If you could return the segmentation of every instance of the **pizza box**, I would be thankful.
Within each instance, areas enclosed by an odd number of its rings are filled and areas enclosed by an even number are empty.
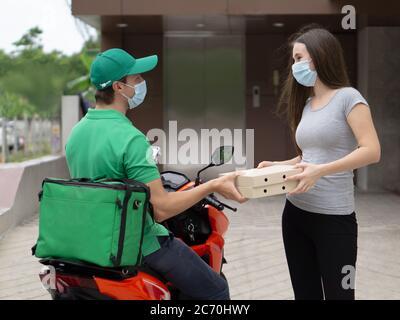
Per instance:
[[[298,180],[284,181],[286,177],[292,176],[302,172],[302,168],[297,168],[291,165],[275,165],[257,169],[257,168],[240,171],[240,175],[236,179],[235,184],[239,192],[246,198],[256,198],[287,193],[295,189],[298,184]],[[219,174],[221,175],[225,175],[233,172]]]

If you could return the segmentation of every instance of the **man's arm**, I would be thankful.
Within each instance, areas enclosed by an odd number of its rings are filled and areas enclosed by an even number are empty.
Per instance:
[[[247,201],[237,190],[234,184],[235,178],[240,173],[233,173],[216,179],[215,179],[202,184],[192,189],[180,192],[168,192],[164,190],[161,179],[157,179],[147,183],[150,189],[151,196],[150,199],[154,209],[154,217],[157,222],[161,222],[179,214],[192,206],[208,195],[213,192],[217,192],[223,195],[225,198],[237,201],[240,203]]]
[[[137,135],[128,142],[123,159],[124,165],[128,178],[143,182],[149,186],[151,195],[150,200],[153,206],[155,220],[160,222],[176,215],[191,207],[212,192],[217,192],[221,194],[226,198],[241,202],[247,200],[241,196],[234,184],[235,178],[239,173],[236,172],[210,181],[200,185],[190,190],[179,192],[166,192],[163,187],[158,169],[151,157],[151,150],[150,145],[144,135]]]

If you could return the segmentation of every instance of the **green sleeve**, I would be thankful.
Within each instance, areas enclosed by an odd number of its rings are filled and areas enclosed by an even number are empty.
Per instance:
[[[148,141],[144,135],[138,135],[130,139],[125,149],[123,160],[123,164],[128,178],[131,179],[136,180],[143,183],[147,183],[154,180],[161,178],[157,167],[152,157],[152,150],[150,145]]]

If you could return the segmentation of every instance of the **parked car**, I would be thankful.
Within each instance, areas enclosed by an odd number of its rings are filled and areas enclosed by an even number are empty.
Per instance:
[[[21,150],[23,149],[25,145],[25,141],[24,137],[15,130],[15,125],[14,121],[9,121],[8,123],[7,121],[6,132],[6,136],[7,144],[9,151],[15,150],[14,149],[15,144],[17,146],[17,150]],[[0,152],[2,149],[3,145],[2,140],[3,124],[3,120],[4,119],[0,118]]]

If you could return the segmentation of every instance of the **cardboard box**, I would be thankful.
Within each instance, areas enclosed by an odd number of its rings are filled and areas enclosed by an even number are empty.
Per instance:
[[[272,165],[274,166],[265,167],[260,169],[254,168],[255,169],[242,170],[240,176],[237,177],[235,184],[239,192],[246,198],[256,198],[288,193],[295,189],[299,182],[298,180],[284,181],[286,177],[292,176],[302,172],[302,168],[296,168],[291,165]],[[221,175],[219,176],[231,173],[231,172],[219,174]]]

